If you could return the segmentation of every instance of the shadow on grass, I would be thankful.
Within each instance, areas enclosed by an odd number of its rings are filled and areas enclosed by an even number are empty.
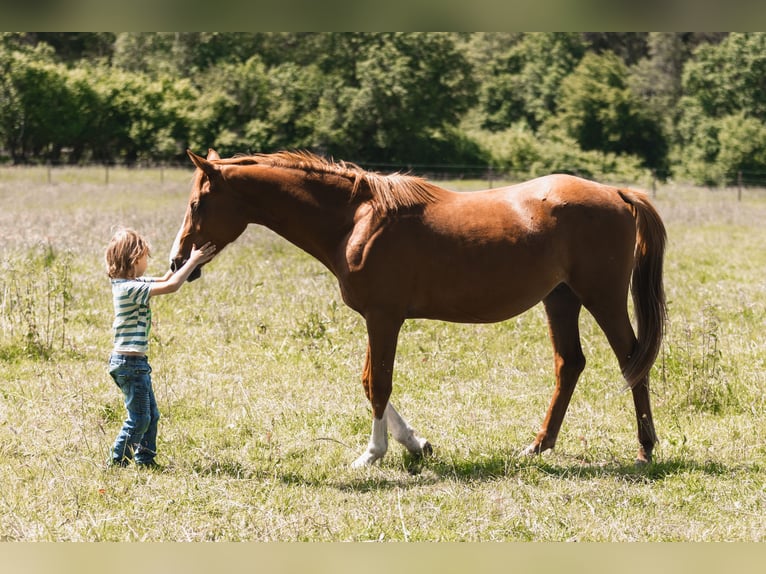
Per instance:
[[[656,482],[675,475],[691,472],[717,476],[728,474],[735,470],[720,463],[708,461],[702,463],[684,459],[671,459],[659,461],[646,465],[637,465],[633,463],[609,462],[591,462],[574,458],[570,462],[562,461],[560,457],[553,461],[541,456],[527,458],[501,454],[477,461],[468,459],[456,461],[436,460],[426,463],[431,471],[444,478],[449,477],[462,481],[489,480],[533,472],[546,476],[558,477],[564,479],[585,479],[615,477],[629,481],[642,482]]]
[[[684,457],[661,458],[650,464],[638,466],[631,461],[575,456],[562,453],[550,453],[532,457],[520,456],[514,451],[500,451],[485,455],[461,456],[442,452],[426,458],[417,457],[405,452],[397,456],[391,453],[380,463],[364,469],[350,469],[350,461],[316,465],[306,464],[305,451],[299,450],[279,457],[246,462],[234,457],[210,458],[193,465],[193,471],[201,476],[215,476],[249,480],[277,480],[287,486],[329,487],[352,492],[366,492],[390,489],[408,489],[447,482],[467,483],[500,481],[514,476],[532,484],[548,479],[583,480],[611,478],[637,484],[657,483],[672,477],[690,473],[721,477],[760,470],[748,465],[731,465],[709,460],[699,461]]]
[[[334,476],[328,474],[318,475],[310,471],[305,474],[299,471],[277,473],[280,479],[286,485],[333,486],[341,490],[356,492],[365,492],[389,489],[408,489],[449,481],[463,483],[499,481],[515,475],[532,484],[551,477],[565,480],[588,480],[609,477],[637,484],[659,482],[672,477],[688,473],[699,473],[711,476],[724,476],[753,470],[744,465],[734,467],[712,461],[702,462],[679,458],[671,458],[639,466],[632,463],[588,461],[573,457],[568,463],[561,454],[550,460],[547,456],[523,457],[503,452],[486,457],[457,459],[437,456],[421,459],[405,454],[397,461],[385,460],[383,465],[361,470],[341,470]]]

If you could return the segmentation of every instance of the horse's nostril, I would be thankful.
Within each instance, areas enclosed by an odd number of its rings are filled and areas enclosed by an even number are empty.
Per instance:
[[[175,273],[176,272],[181,269],[186,262],[186,259],[180,258],[180,257],[172,260],[170,264],[170,270]]]

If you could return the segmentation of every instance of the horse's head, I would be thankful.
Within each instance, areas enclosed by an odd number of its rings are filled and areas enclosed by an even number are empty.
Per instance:
[[[214,150],[210,149],[206,158],[199,156],[187,149],[187,153],[197,168],[194,177],[189,200],[183,222],[177,235],[170,253],[170,268],[175,271],[189,258],[193,245],[199,247],[211,241],[219,252],[228,244],[235,240],[245,229],[248,223],[242,213],[241,207],[236,201],[236,194],[231,193],[222,172],[221,166],[217,161],[221,157]],[[200,266],[187,279],[192,281],[201,275]]]

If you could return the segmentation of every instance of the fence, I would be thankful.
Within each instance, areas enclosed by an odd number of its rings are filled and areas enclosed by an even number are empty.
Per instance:
[[[190,163],[136,164],[130,166],[115,164],[101,164],[97,163],[77,165],[49,164],[0,166],[0,182],[14,180],[49,184],[86,182],[107,185],[115,183],[131,183],[164,184],[168,182],[188,182],[193,168]],[[486,187],[530,179],[529,172],[519,171],[500,171],[488,165],[450,164],[419,164],[366,163],[360,164],[363,168],[384,173],[396,172],[413,174],[437,181],[469,180],[486,182]],[[719,188],[736,188],[738,201],[742,199],[743,190],[750,188],[766,188],[766,171],[752,170],[738,170],[737,172],[726,174],[720,184],[706,186],[712,189]],[[655,193],[660,180],[656,173],[647,173],[646,181],[629,182],[607,177],[601,178],[612,183],[648,187]],[[585,177],[589,175],[572,171],[568,173]]]

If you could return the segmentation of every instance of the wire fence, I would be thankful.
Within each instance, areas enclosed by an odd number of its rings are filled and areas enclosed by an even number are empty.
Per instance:
[[[108,185],[116,183],[152,183],[161,185],[167,182],[189,181],[194,166],[184,162],[141,162],[130,165],[95,163],[85,163],[76,165],[49,163],[44,164],[0,165],[0,182],[19,181],[51,184],[81,182]],[[521,170],[517,171],[499,170],[490,165],[468,164],[412,164],[359,162],[362,168],[383,173],[396,172],[415,175],[438,181],[455,181],[466,180],[484,182],[488,188],[513,182],[518,182],[530,179],[529,171]],[[737,198],[741,199],[743,190],[754,188],[766,189],[766,170],[737,170],[722,177],[720,182],[699,186],[711,189],[737,189]],[[647,186],[655,193],[664,180],[655,173],[650,173],[644,182],[625,182],[618,176],[604,178],[612,183]],[[564,172],[587,178],[588,174],[580,173],[575,170]]]

